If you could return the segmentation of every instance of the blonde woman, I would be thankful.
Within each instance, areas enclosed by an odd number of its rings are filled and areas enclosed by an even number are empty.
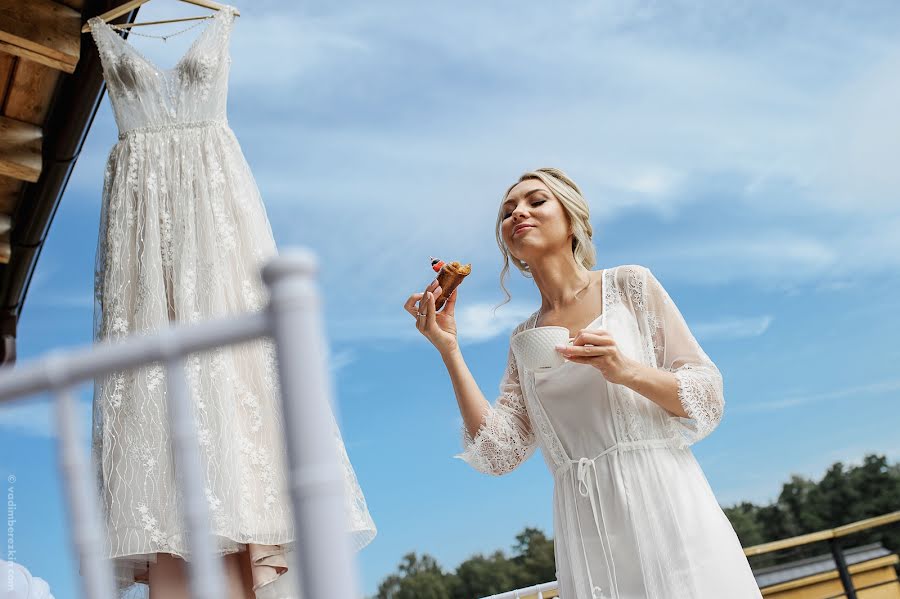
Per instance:
[[[511,262],[527,277],[533,278],[542,298],[540,308],[512,331],[508,363],[497,400],[489,404],[473,379],[458,345],[454,315],[458,288],[448,299],[443,311],[435,312],[435,300],[442,292],[435,282],[408,299],[404,307],[416,318],[417,329],[438,349],[449,372],[465,427],[463,460],[482,472],[498,476],[512,471],[540,447],[554,478],[554,521],[556,565],[561,597],[568,599],[738,599],[762,597],[736,535],[717,502],[689,446],[712,432],[722,417],[724,405],[722,378],[717,368],[700,347],[667,292],[646,267],[629,265],[593,270],[596,262],[588,206],[577,185],[559,169],[544,168],[525,173],[504,195],[496,223],[497,241],[504,258],[504,276]],[[513,349],[514,336],[531,328],[565,326],[573,342],[555,347],[565,361],[549,370],[529,370]]]

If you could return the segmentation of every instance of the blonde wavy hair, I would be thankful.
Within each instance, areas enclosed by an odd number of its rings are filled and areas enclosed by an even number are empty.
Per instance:
[[[496,241],[503,257],[504,264],[500,274],[500,284],[506,296],[505,300],[496,306],[495,310],[511,300],[511,295],[505,285],[505,280],[509,273],[510,260],[526,278],[533,278],[528,264],[512,256],[501,235],[501,226],[503,219],[503,205],[512,189],[521,182],[532,179],[537,179],[544,183],[563,208],[573,236],[572,243],[572,251],[576,262],[590,270],[596,263],[596,251],[592,241],[593,230],[590,221],[589,207],[576,183],[560,169],[545,167],[523,173],[506,191],[501,201],[495,228]]]

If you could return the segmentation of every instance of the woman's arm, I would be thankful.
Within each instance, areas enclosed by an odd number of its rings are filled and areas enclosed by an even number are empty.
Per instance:
[[[462,459],[478,470],[489,474],[500,475],[510,472],[534,453],[536,442],[520,385],[514,355],[509,350],[506,370],[500,385],[500,394],[494,405],[490,404],[480,390],[463,358],[457,342],[455,316],[455,306],[459,288],[453,291],[441,312],[435,311],[435,298],[440,295],[441,289],[434,280],[423,293],[410,295],[404,307],[417,319],[417,328],[438,350],[448,370],[464,425],[464,452],[456,457]]]
[[[536,448],[537,443],[519,381],[518,371],[513,353],[510,348],[508,352],[507,366],[499,387],[499,394],[493,405],[489,404],[481,393],[461,357],[448,354],[444,358],[453,383],[464,424],[463,444],[464,452],[455,457],[462,459],[481,472],[494,475],[501,475],[511,472],[530,457]]]
[[[643,314],[653,350],[652,360],[660,370],[653,378],[673,376],[676,382],[677,398],[681,409],[678,413],[668,410],[677,416],[686,413],[686,419],[672,419],[672,426],[685,436],[688,443],[693,443],[705,437],[717,427],[723,416],[725,400],[721,373],[696,340],[681,313],[662,285],[648,269],[642,267],[642,271],[631,276],[643,276]]]
[[[679,381],[675,374],[657,368],[646,366],[630,359],[631,364],[621,384],[629,388],[656,403],[673,415],[685,418],[689,417],[682,404],[679,395]]]
[[[450,377],[461,415],[467,432],[473,438],[477,435],[490,409],[490,405],[479,388],[466,363],[458,347],[441,355]]]

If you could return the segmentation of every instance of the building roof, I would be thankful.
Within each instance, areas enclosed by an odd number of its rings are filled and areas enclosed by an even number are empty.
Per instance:
[[[754,569],[754,575],[758,585],[762,588],[802,578],[835,570],[837,567],[831,552],[774,566]],[[892,553],[879,543],[873,543],[856,547],[842,549],[847,566],[890,555]]]
[[[119,4],[120,0],[0,0],[0,340],[0,364],[15,360],[16,326],[39,255],[55,213],[105,89],[98,55],[91,39],[80,31],[84,21]],[[134,21],[136,10],[121,17],[118,21]]]

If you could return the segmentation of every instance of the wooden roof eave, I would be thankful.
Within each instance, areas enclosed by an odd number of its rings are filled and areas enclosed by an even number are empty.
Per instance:
[[[33,273],[47,234],[105,90],[99,56],[89,35],[82,35],[80,39],[79,58],[71,73],[61,78],[53,94],[47,117],[41,132],[41,165],[37,174],[30,177],[13,198],[7,200],[13,209],[8,236],[10,253],[8,263],[0,266],[0,364],[15,360],[16,324],[21,313]],[[106,11],[120,3],[115,0],[85,0],[82,21]],[[12,123],[13,131],[23,143],[36,132],[26,128],[14,129],[17,125]],[[121,17],[116,22],[133,22],[137,14],[136,10]],[[11,124],[0,121],[0,137],[4,136],[3,127]]]

